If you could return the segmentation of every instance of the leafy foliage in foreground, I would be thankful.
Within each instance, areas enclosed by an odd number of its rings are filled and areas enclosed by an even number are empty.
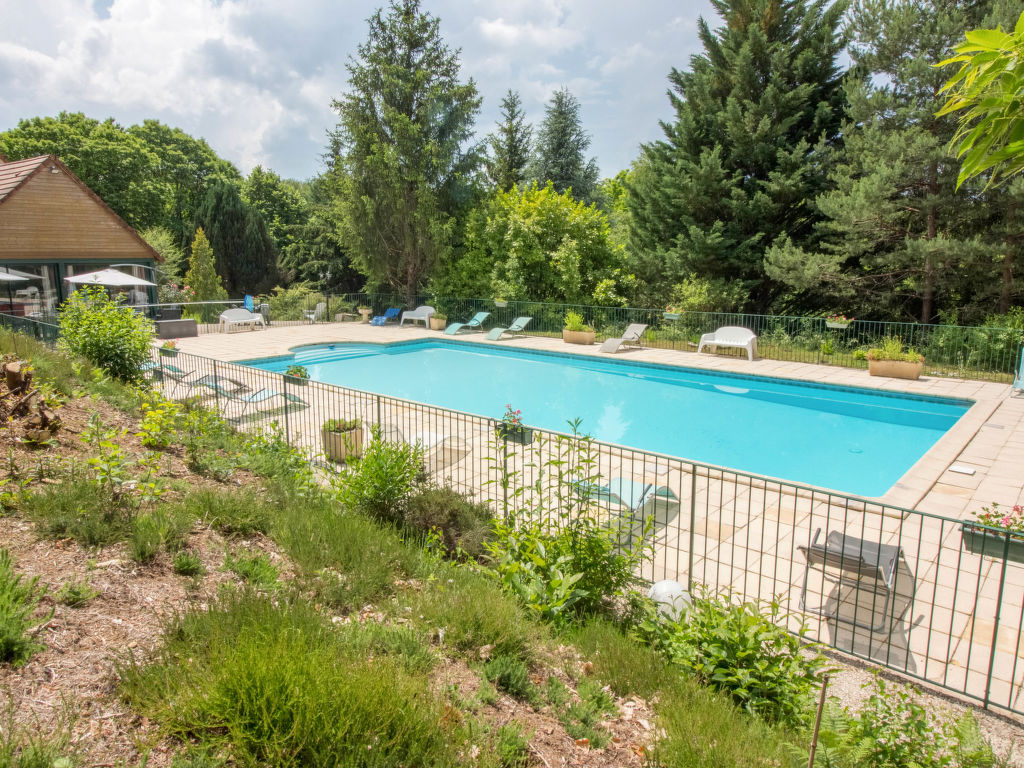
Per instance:
[[[38,585],[38,577],[26,580],[23,576],[15,573],[12,559],[7,549],[0,549],[0,663],[10,663],[16,666],[24,663],[29,657],[44,647],[33,638],[32,630],[49,620],[49,615],[41,620],[34,617],[36,609],[46,592],[45,588]]]
[[[153,333],[153,325],[146,317],[136,312],[132,307],[112,301],[104,288],[87,286],[76,290],[62,306],[60,317],[60,345],[72,355],[84,358],[108,374],[124,382],[135,383],[141,381],[141,367],[150,355],[150,343]]]

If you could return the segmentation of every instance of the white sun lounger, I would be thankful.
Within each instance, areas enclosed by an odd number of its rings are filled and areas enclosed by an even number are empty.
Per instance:
[[[640,340],[642,335],[648,327],[647,324],[640,324],[638,323],[629,325],[620,338],[610,338],[604,341],[600,348],[600,352],[611,353],[616,353],[621,346],[640,346]]]
[[[433,307],[422,305],[413,310],[407,310],[402,313],[399,325],[402,326],[407,319],[411,322],[420,321],[424,322],[424,327],[428,327],[430,317],[436,312]]]
[[[232,328],[248,326],[251,331],[257,325],[265,328],[265,322],[262,314],[253,313],[243,308],[232,308],[222,312],[219,317],[219,330],[222,332],[230,332]]]
[[[757,354],[757,337],[753,332],[746,328],[734,326],[726,326],[718,329],[714,333],[703,334],[699,342],[698,353],[702,352],[705,346],[710,347],[713,352],[719,347],[741,348],[747,351],[748,359],[752,361]]]

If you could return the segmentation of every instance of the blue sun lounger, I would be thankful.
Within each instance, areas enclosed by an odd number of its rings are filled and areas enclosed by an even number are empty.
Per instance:
[[[475,330],[482,330],[482,323],[490,316],[490,312],[479,312],[471,319],[465,323],[453,323],[448,326],[445,331],[445,335],[454,335],[464,328]]]
[[[391,307],[386,310],[384,314],[380,316],[376,316],[371,319],[370,324],[374,326],[383,326],[390,321],[398,320],[401,309],[396,307]]]
[[[1012,392],[1017,391],[1024,392],[1024,349],[1022,349],[1019,365],[1012,386]]]
[[[507,328],[501,327],[492,328],[485,337],[489,340],[500,340],[503,334],[508,333],[515,335],[520,335],[524,334],[525,328],[533,317],[523,316],[515,319]]]

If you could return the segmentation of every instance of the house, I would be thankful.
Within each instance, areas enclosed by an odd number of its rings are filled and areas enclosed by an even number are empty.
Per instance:
[[[61,162],[52,154],[8,162],[0,155],[0,270],[22,280],[3,282],[0,286],[0,311],[23,316],[52,312],[67,295],[69,286],[63,278],[113,266],[122,271],[151,281],[155,263],[162,259],[137,233]]]

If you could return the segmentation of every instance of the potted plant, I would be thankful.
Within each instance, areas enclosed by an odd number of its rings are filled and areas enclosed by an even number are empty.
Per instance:
[[[173,357],[177,356],[179,351],[177,348],[177,340],[170,339],[163,342],[159,350],[161,356],[169,357]]]
[[[664,319],[672,321],[679,319],[682,313],[680,309],[674,306],[670,305],[665,308],[663,315]]]
[[[429,326],[431,330],[442,331],[446,329],[448,317],[444,314],[434,313],[429,319]]]
[[[825,319],[827,327],[833,329],[844,329],[849,327],[856,318],[847,318],[844,314],[828,314]]]
[[[998,503],[993,502],[990,507],[983,507],[980,513],[975,512],[976,521],[963,521],[962,526],[962,538],[965,550],[973,553],[1001,559],[1005,556],[1013,562],[1024,562],[1024,506],[1015,504],[1010,512],[1000,510]]]
[[[596,335],[593,328],[585,324],[583,316],[573,311],[568,311],[565,316],[563,334],[563,340],[567,343],[588,345],[593,344]]]
[[[356,308],[362,317],[362,323],[369,323],[373,312],[372,308],[368,306],[362,305]]]
[[[309,375],[308,371],[304,366],[297,364],[291,364],[286,369],[285,376],[289,384],[296,386],[306,386],[309,379]]]
[[[503,297],[499,296],[493,299],[495,306],[499,308],[503,308],[507,307],[507,301]]]
[[[867,354],[870,375],[913,380],[919,378],[923,368],[924,356],[919,354],[912,348],[905,352],[901,339],[894,337],[884,337],[881,342],[880,346],[869,350]]]
[[[506,412],[497,426],[496,433],[499,438],[508,442],[512,442],[524,445],[531,445],[533,438],[533,429],[527,427],[522,424],[521,410],[512,408],[512,404],[506,404]]]
[[[329,419],[323,423],[321,430],[322,445],[325,453],[330,460],[339,463],[358,458],[362,455],[364,435],[364,431],[360,419]]]

